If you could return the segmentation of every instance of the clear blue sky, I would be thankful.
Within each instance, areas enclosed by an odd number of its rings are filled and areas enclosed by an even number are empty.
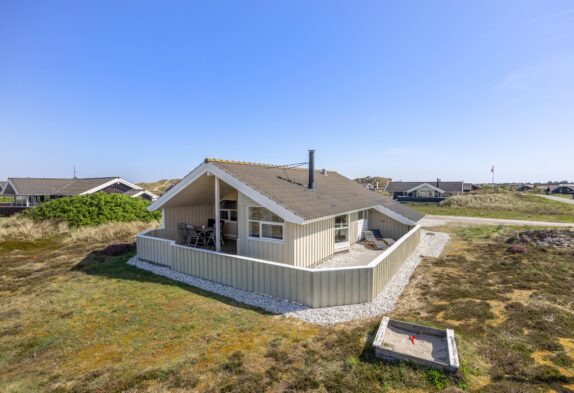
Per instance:
[[[317,149],[317,166],[336,170],[348,176],[381,175],[400,180],[442,179],[487,182],[494,163],[498,181],[574,180],[574,1],[343,1],[58,1],[5,0],[0,2],[0,178],[21,176],[70,177],[75,164],[81,177],[119,175],[137,182],[184,176],[206,156],[280,164],[305,161],[307,148]]]

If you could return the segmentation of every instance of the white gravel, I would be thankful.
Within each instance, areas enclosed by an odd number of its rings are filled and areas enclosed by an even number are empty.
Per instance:
[[[398,298],[409,281],[412,274],[424,256],[438,257],[449,239],[449,234],[422,230],[420,243],[414,251],[405,261],[403,265],[373,302],[360,304],[319,308],[313,308],[246,291],[176,272],[168,268],[145,262],[134,257],[127,263],[142,269],[211,292],[230,298],[242,303],[261,308],[272,313],[298,318],[304,321],[322,325],[334,324],[381,315],[392,311]]]

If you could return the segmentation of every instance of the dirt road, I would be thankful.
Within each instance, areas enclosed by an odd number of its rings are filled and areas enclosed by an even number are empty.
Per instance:
[[[556,196],[548,195],[538,195],[540,196],[551,200],[565,203],[570,204],[574,204],[574,199],[572,198],[564,198]]]
[[[574,223],[566,223],[552,222],[538,221],[524,220],[502,219],[489,218],[475,217],[452,216],[427,215],[418,223],[422,226],[429,227],[445,225],[453,223],[483,225],[505,225],[528,226],[540,226],[563,227],[573,227]]]

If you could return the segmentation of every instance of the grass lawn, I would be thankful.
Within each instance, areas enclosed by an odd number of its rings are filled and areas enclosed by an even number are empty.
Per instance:
[[[447,206],[441,206],[437,204],[409,204],[410,207],[424,214],[481,217],[490,218],[513,219],[545,221],[556,222],[574,222],[574,205],[571,205],[547,199],[536,195],[516,193],[508,193],[497,196],[497,194],[486,194],[466,195],[458,197],[455,204]],[[493,202],[488,203],[492,196]]]
[[[456,330],[462,366],[461,372],[451,376],[432,370],[407,364],[387,364],[374,359],[370,345],[381,318],[322,328],[296,320],[268,314],[134,268],[125,263],[131,254],[111,258],[102,253],[103,243],[81,242],[71,245],[52,238],[33,242],[11,241],[0,242],[0,392],[46,391],[50,392],[191,391],[221,392],[312,391],[330,392],[435,391],[444,388],[491,392],[559,391],[574,384],[574,292],[570,283],[574,282],[574,257],[570,251],[531,248],[527,254],[508,254],[506,240],[514,231],[497,227],[451,229],[453,237],[442,258],[426,258],[416,271],[392,317],[439,326],[450,326]]]

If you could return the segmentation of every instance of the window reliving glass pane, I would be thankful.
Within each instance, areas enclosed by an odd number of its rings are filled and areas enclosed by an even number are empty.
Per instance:
[[[273,222],[283,222],[283,220],[278,216],[271,212],[265,208],[261,207],[249,207],[249,220],[255,220]]]
[[[230,220],[233,221],[237,221],[237,212],[236,210],[232,210],[231,212],[230,210]]]
[[[259,231],[259,222],[249,222],[249,236],[254,237],[258,237],[260,236]]]
[[[347,215],[341,215],[343,216],[339,216],[335,217],[335,227],[337,228],[346,227],[348,223],[347,222]]]
[[[336,229],[335,232],[335,242],[337,243],[344,242],[348,241],[348,229],[346,228],[342,229]]]
[[[262,237],[274,239],[283,239],[283,226],[279,225],[266,224],[262,224]]]
[[[229,214],[228,216],[229,212],[227,211],[224,210],[220,211],[220,218],[223,220],[228,220],[229,218]]]

